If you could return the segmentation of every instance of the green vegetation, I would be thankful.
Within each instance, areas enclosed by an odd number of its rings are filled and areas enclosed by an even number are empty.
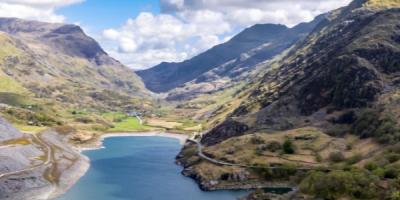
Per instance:
[[[27,104],[32,104],[32,101],[31,101],[25,96],[19,94],[6,92],[0,92],[0,103],[9,105],[14,106],[19,106],[21,107],[29,105]]]
[[[17,139],[13,139],[2,142],[1,146],[2,145],[27,145],[31,144],[31,141],[29,139],[25,138],[21,138]]]
[[[375,109],[365,109],[358,113],[357,119],[353,126],[353,132],[362,137],[363,138],[373,137],[378,139],[379,142],[386,144],[393,144],[400,141],[400,130],[397,123],[396,119],[388,114],[384,115],[382,112]]]
[[[301,192],[312,195],[317,198],[323,198],[321,199],[331,200],[343,198],[358,199],[378,199],[379,190],[378,185],[379,177],[372,175],[368,174],[366,170],[354,169],[350,171],[335,171],[327,173],[317,171],[313,171],[309,173],[305,179],[301,182],[300,187]]]
[[[344,161],[345,159],[344,155],[340,152],[332,152],[329,156],[329,160],[332,162],[336,163]]]
[[[151,127],[146,125],[140,124],[139,120],[135,117],[130,117],[124,114],[119,112],[114,112],[116,113],[104,113],[102,116],[106,119],[111,120],[113,123],[113,127],[107,130],[108,131],[115,132],[134,131],[143,131],[150,130],[153,128]]]
[[[12,93],[17,94],[28,95],[29,93],[22,85],[10,77],[6,75],[0,71],[0,92],[5,93]]]
[[[283,145],[283,149],[284,153],[289,154],[294,154],[295,152],[295,148],[293,142],[292,143],[291,139],[288,138],[284,141]]]
[[[284,163],[278,168],[271,169],[269,165],[261,165],[260,168],[255,169],[256,174],[257,173],[266,180],[271,180],[269,181],[276,180],[289,180],[290,177],[296,175],[297,171],[296,168],[297,166],[290,164]]]

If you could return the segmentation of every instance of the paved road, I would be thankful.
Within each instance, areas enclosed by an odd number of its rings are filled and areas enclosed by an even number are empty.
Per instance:
[[[214,164],[219,165],[232,166],[245,168],[262,169],[286,169],[286,167],[278,166],[273,167],[259,166],[250,165],[238,164],[221,161],[211,158],[203,153],[203,150],[204,146],[197,140],[190,138],[187,140],[189,141],[196,144],[197,146],[197,148],[198,156]],[[306,167],[302,167],[294,169],[301,171],[306,171],[315,169],[316,168]]]

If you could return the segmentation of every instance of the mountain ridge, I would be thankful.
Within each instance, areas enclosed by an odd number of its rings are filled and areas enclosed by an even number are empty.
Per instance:
[[[264,51],[270,54],[263,56],[267,58],[277,54],[290,46],[294,42],[298,40],[303,34],[307,34],[316,22],[324,17],[321,16],[316,18],[317,19],[310,23],[303,23],[293,28],[289,28],[283,25],[269,24],[258,24],[244,30],[227,42],[216,46],[190,59],[180,63],[163,63],[147,70],[137,71],[138,75],[143,79],[147,88],[155,92],[166,92],[177,87],[181,87],[184,84],[192,81],[204,74],[232,60],[240,57],[240,54],[245,53],[262,45],[268,43],[273,47]]]

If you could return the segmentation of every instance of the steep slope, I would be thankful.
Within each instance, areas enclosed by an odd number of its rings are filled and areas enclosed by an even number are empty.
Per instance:
[[[364,2],[355,0],[348,8],[332,13],[330,21],[322,22],[317,30],[310,35],[304,43],[298,43],[292,53],[282,59],[279,68],[269,73],[263,78],[247,100],[232,113],[231,119],[227,121],[227,128],[232,129],[231,122],[241,124],[246,128],[239,131],[243,133],[252,130],[279,130],[311,125],[315,125],[328,130],[332,124],[327,120],[350,110],[359,109],[378,104],[381,97],[385,95],[391,95],[395,97],[399,90],[397,82],[399,67],[398,55],[400,47],[398,38],[399,32],[398,25],[399,9],[371,9],[367,7],[357,8]],[[207,143],[212,144],[223,140],[224,125],[220,125],[210,135],[203,140]],[[347,10],[354,7],[359,9]],[[220,138],[214,141],[213,137]],[[389,102],[380,102],[386,104]]]
[[[268,59],[281,52],[310,31],[319,20],[312,21],[314,22],[301,24],[293,28],[288,28],[282,25],[264,24],[255,25],[243,31],[224,44],[218,45],[207,51],[189,60],[179,63],[162,63],[152,68],[137,72],[142,78],[145,83],[146,87],[155,92],[166,92],[170,90],[183,85],[191,81],[195,83],[206,82],[219,77],[233,77],[248,71],[247,67],[260,61]],[[246,58],[253,57],[251,61]]]
[[[113,105],[112,101],[118,102],[118,96],[121,99],[131,96],[138,97],[145,97],[147,93],[142,83],[135,73],[107,55],[98,44],[98,43],[84,33],[80,27],[73,25],[57,24],[53,24],[9,18],[0,18],[0,39],[1,45],[0,52],[0,68],[5,77],[30,91],[35,97],[44,98],[55,99],[60,102],[67,103],[74,105],[80,105],[85,104],[93,106],[105,107]]]
[[[238,96],[245,97],[238,103],[229,103],[214,113],[221,113],[226,109],[226,119],[206,134],[198,136],[199,140],[187,144],[177,158],[179,162],[185,166],[184,174],[197,180],[203,189],[250,188],[262,188],[267,186],[299,188],[290,199],[389,199],[397,194],[400,188],[395,180],[399,178],[398,169],[398,159],[390,160],[391,156],[400,154],[399,146],[400,138],[400,39],[400,2],[394,1],[355,0],[347,7],[331,12],[306,39],[297,43],[275,63],[276,67]],[[264,191],[258,191],[248,199],[261,198]]]

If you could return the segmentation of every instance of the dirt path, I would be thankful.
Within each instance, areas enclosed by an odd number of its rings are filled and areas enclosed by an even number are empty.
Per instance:
[[[0,174],[0,178],[4,178],[10,176],[32,171],[40,167],[49,165],[50,163],[51,165],[51,154],[52,152],[51,147],[47,146],[49,145],[43,141],[38,135],[35,134],[31,136],[39,143],[39,145],[45,149],[47,149],[46,152],[46,158],[44,162],[40,164],[33,166],[20,170],[6,173]],[[7,148],[4,146],[3,145],[0,149],[3,148]],[[6,145],[9,147],[11,147],[11,145]]]

